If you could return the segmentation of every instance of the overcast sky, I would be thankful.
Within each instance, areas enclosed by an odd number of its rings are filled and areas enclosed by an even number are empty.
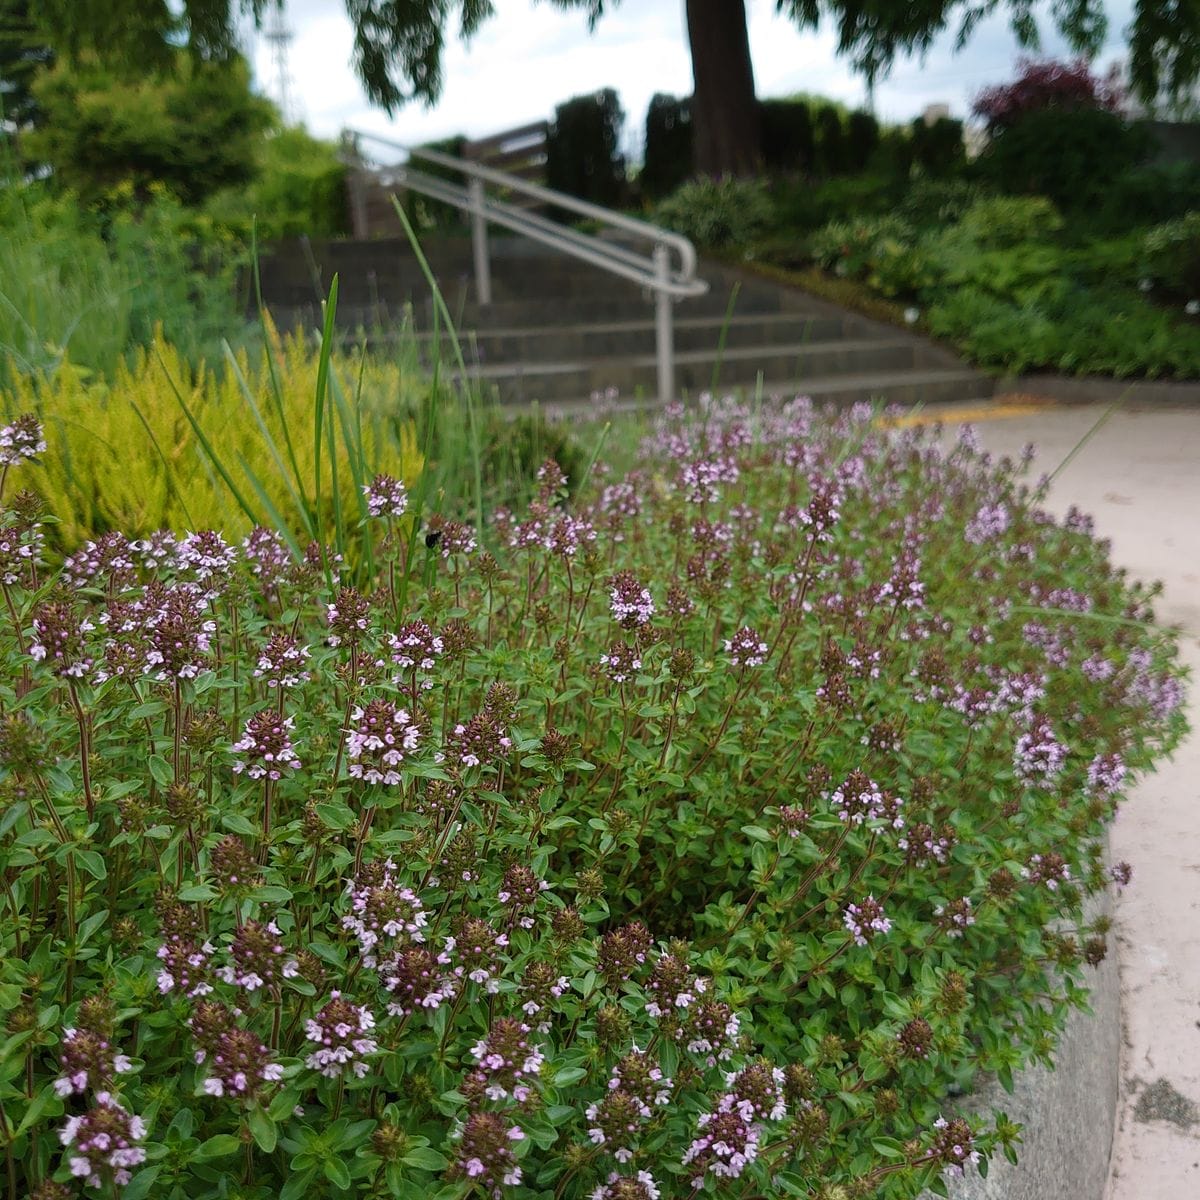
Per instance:
[[[460,133],[476,137],[552,116],[556,103],[609,85],[619,92],[627,117],[626,148],[636,152],[648,102],[655,92],[689,95],[692,85],[682,0],[624,0],[589,34],[583,12],[566,13],[535,0],[495,0],[496,15],[469,44],[452,41],[444,62],[445,90],[434,108],[410,105],[391,118],[368,103],[350,63],[352,35],[343,0],[285,0],[286,23],[293,36],[288,53],[293,115],[303,119],[314,133],[332,138],[345,126],[378,133],[411,144]],[[955,54],[952,33],[939,41],[924,60],[902,61],[876,90],[875,109],[881,120],[903,120],[919,114],[928,103],[949,103],[955,116],[966,116],[972,96],[984,86],[1011,78],[1018,48],[1003,16],[981,23],[966,49]],[[747,0],[752,55],[758,93],[765,97],[800,91],[817,92],[858,106],[866,101],[865,85],[834,54],[835,37],[830,30],[801,34],[791,22],[775,13],[775,0]],[[1103,65],[1120,55],[1134,0],[1109,0],[1110,38],[1097,63]],[[247,35],[261,88],[278,100],[278,78],[270,44],[252,33]],[[1042,19],[1044,51],[1061,57],[1067,52],[1048,19]]]

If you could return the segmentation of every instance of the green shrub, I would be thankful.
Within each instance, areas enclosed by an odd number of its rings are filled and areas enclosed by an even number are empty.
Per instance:
[[[1147,155],[1146,135],[1115,113],[1102,110],[1067,111],[1051,108],[1029,113],[994,135],[975,164],[981,178],[998,190],[1010,193],[1046,196],[1065,210],[1087,212],[1102,205],[1113,181],[1138,164]]]
[[[1051,289],[1045,300],[1021,304],[969,285],[949,293],[929,306],[925,316],[931,332],[954,341],[980,365],[1012,373],[1035,369],[1055,370],[1070,374],[1106,374],[1121,378],[1130,376],[1200,378],[1200,329],[1179,322],[1175,315],[1146,303],[1137,292],[1080,292],[1074,289]]]
[[[555,118],[547,134],[547,182],[550,187],[575,197],[614,208],[624,202],[627,190],[624,158],[619,151],[624,115],[614,89],[603,89],[592,94],[577,97],[557,106]]]
[[[814,234],[810,242],[812,258],[836,275],[863,280],[884,296],[914,295],[934,281],[931,265],[926,251],[915,242],[913,228],[900,218],[895,216],[831,224]]]
[[[721,180],[701,179],[685,184],[653,209],[652,220],[688,237],[699,245],[713,249],[746,246],[769,228],[773,217],[773,208],[766,184],[757,180],[737,180],[726,178]]]
[[[186,210],[174,199],[155,188],[137,211],[115,205],[107,219],[81,208],[74,195],[50,195],[43,185],[0,185],[0,382],[11,368],[23,373],[50,374],[67,358],[76,367],[111,376],[125,355],[150,343],[158,326],[191,363],[219,354],[223,338],[240,343],[245,330],[244,305],[234,285],[245,250],[201,214]],[[109,198],[117,202],[131,200],[128,191]]]
[[[1145,234],[1143,241],[1145,260],[1150,275],[1168,289],[1175,297],[1186,301],[1200,298],[1200,210],[1195,210],[1177,219],[1157,226]]]
[[[1200,194],[1200,163],[1180,163],[1139,166],[1117,175],[1104,190],[1094,211],[1075,213],[1075,222],[1113,232],[1124,231],[1134,227],[1165,222],[1181,216],[1196,205],[1196,199]]]
[[[899,198],[903,193],[903,183],[891,173],[868,173],[818,181],[805,180],[776,182],[773,189],[779,224],[789,229],[813,230],[832,221],[844,221],[855,218],[883,215],[894,211]]]
[[[945,177],[959,170],[966,161],[965,144],[963,138],[963,122],[943,116],[928,124],[923,117],[914,119],[910,126],[910,137],[912,161],[924,174],[937,178]]]
[[[758,103],[764,166],[771,172],[792,173],[813,170],[815,155],[815,134],[810,104],[805,99],[765,99]]]
[[[827,418],[799,401],[786,406],[718,404],[662,418],[630,476],[598,481],[565,504],[561,473],[547,463],[534,503],[482,530],[418,523],[396,479],[372,481],[365,500],[381,557],[359,591],[344,585],[331,546],[297,559],[265,529],[239,550],[212,530],[141,546],[115,534],[64,563],[7,560],[0,642],[0,851],[7,866],[0,937],[0,991],[12,1030],[0,1046],[11,1195],[54,1195],[86,1161],[110,1196],[301,1198],[492,1194],[523,1200],[731,1194],[912,1197],[998,1152],[1015,1154],[1018,1126],[956,1099],[975,1077],[1045,1061],[1109,944],[1091,901],[1130,873],[1106,863],[1104,833],[1130,782],[1178,744],[1184,728],[1178,635],[1152,626],[1151,592],[1114,569],[1077,510],[1057,523],[1011,461],[986,460],[966,434],[951,448],[932,430],[889,431],[864,410]],[[6,545],[35,545],[40,513],[2,492]],[[7,457],[58,459],[29,422],[3,430]],[[118,1159],[88,1133],[128,1134]],[[21,462],[22,486],[37,487],[37,465]]]
[[[300,542],[315,535],[319,517],[332,530],[336,511],[330,494],[320,512],[312,499],[317,451],[310,417],[320,363],[315,346],[299,335],[272,344],[271,360],[244,352],[210,367],[194,367],[161,336],[118,366],[110,383],[93,378],[65,363],[52,379],[18,377],[0,392],[0,411],[10,416],[25,411],[36,413],[54,440],[57,452],[42,468],[20,472],[19,483],[33,482],[47,504],[61,517],[51,531],[55,544],[72,550],[117,529],[130,536],[147,537],[162,529],[220,528],[229,536],[244,537],[253,525],[279,522]],[[331,413],[338,397],[353,420],[351,452],[342,443],[348,429],[340,427],[332,444],[341,457],[338,503],[344,511],[357,513],[359,490],[354,473],[385,471],[411,482],[419,478],[421,461],[415,427],[401,416],[425,383],[392,366],[347,354],[334,357],[331,367]],[[224,477],[210,458],[210,448],[226,470]]]
[[[938,229],[957,223],[974,204],[986,198],[985,189],[978,183],[963,178],[943,179],[920,176],[913,178],[895,209],[896,214],[918,229]]]
[[[658,200],[675,190],[692,175],[694,160],[690,100],[657,93],[650,101],[646,118],[643,169],[638,177],[643,199]]]
[[[847,168],[852,173],[862,172],[868,167],[879,145],[880,137],[879,121],[870,112],[855,110],[849,115],[846,133],[846,148]]]
[[[817,173],[828,176],[841,175],[847,171],[849,163],[849,152],[843,110],[831,104],[823,104],[816,107],[813,113],[814,137],[814,167]]]
[[[240,59],[227,63],[203,63],[180,50],[175,71],[170,74],[126,79],[92,63],[72,65],[62,62],[40,76],[33,89],[45,116],[41,125],[23,136],[24,152],[50,166],[56,187],[75,192],[87,203],[105,202],[111,193],[131,186],[135,202],[144,200],[155,186],[163,186],[186,203],[196,203],[224,188],[246,184],[254,177],[256,156],[262,135],[274,123],[272,104],[251,92],[249,66]]]
[[[350,230],[345,165],[339,161],[337,145],[310,136],[302,127],[277,129],[262,139],[257,148],[254,178],[249,184],[224,190],[208,200],[203,209],[212,219],[248,241],[252,227],[256,226],[259,239],[266,240],[300,236],[325,239],[346,236]]]
[[[953,231],[948,232],[946,237],[956,243],[978,247],[1002,249],[1016,246],[1023,242],[1047,242],[1063,227],[1063,219],[1052,202],[1042,197],[997,197],[984,197],[971,205],[961,215]]]

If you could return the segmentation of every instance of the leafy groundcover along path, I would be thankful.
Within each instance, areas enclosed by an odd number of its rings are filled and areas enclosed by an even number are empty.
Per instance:
[[[1052,520],[1020,462],[990,460],[967,429],[949,451],[935,429],[894,429],[867,407],[826,415],[799,401],[750,409],[728,402],[666,412],[627,469],[569,481],[549,462],[527,511],[492,513],[484,530],[444,517],[416,520],[403,486],[384,476],[366,485],[361,562],[269,532],[109,533],[60,559],[36,493],[41,465],[57,453],[30,416],[0,430],[4,495],[0,984],[1,1195],[256,1198],[529,1196],[635,1200],[696,1195],[908,1198],[1015,1145],[1004,1114],[961,1116],[954,1098],[982,1069],[1001,1077],[1052,1054],[1058,1030],[1106,949],[1104,924],[1083,919],[1085,898],[1130,876],[1127,864],[1104,865],[1103,832],[1129,780],[1180,739],[1182,686],[1174,638],[1152,625],[1151,592],[1115,572],[1082,513]]]

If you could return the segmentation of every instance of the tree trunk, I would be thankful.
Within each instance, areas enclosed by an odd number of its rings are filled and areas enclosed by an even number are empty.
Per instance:
[[[745,0],[686,0],[686,15],[693,64],[694,88],[692,111],[695,168],[700,174],[745,176],[757,173],[761,164],[761,135],[749,45]]]

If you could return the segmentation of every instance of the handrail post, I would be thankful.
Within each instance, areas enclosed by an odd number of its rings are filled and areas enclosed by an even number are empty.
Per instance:
[[[668,289],[671,281],[669,247],[659,242],[655,247],[653,253],[656,280],[659,285],[655,297],[655,313],[658,395],[659,401],[665,404],[675,399],[675,362],[673,336],[673,299]]]
[[[484,191],[482,179],[472,177],[468,184],[471,212],[472,242],[477,299],[480,305],[491,305],[492,295],[486,218],[484,212]]]

